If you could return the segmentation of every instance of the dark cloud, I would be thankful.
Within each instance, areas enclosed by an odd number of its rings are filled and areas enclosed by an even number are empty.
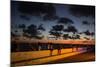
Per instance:
[[[85,30],[87,31],[83,32],[85,35],[91,35],[90,31],[89,30]]]
[[[95,22],[83,21],[82,20],[82,24],[85,25],[89,26],[90,25],[95,26]]]
[[[66,24],[73,24],[74,23],[71,19],[63,17],[59,18],[59,19],[57,23]]]
[[[25,28],[27,26],[24,24],[19,24],[19,26],[17,27],[21,28]]]
[[[78,32],[78,31],[75,26],[68,26],[68,28],[63,30],[65,32],[74,32],[72,33]]]
[[[52,30],[55,31],[61,31],[65,28],[64,27],[63,25],[54,25],[56,26],[52,26]]]
[[[91,23],[93,24],[94,25],[95,25],[95,21]]]
[[[53,31],[49,31],[50,35],[53,35],[57,37],[60,37],[62,33]]]
[[[61,6],[63,5],[58,4],[44,3],[35,2],[13,1],[11,7],[12,5],[11,9],[12,19],[11,18],[12,22],[11,20],[13,27],[14,30],[15,26],[19,24],[19,25],[19,26],[15,28],[19,29],[23,29],[24,33],[18,33],[21,34],[25,34],[23,35],[28,36],[40,39],[44,37],[43,36],[54,35],[54,37],[61,37],[65,32],[67,35],[67,31],[68,32],[71,32],[75,35],[68,37],[71,38],[76,35],[75,32],[82,31],[80,34],[84,34],[89,35],[89,34],[94,35],[94,33],[90,33],[86,31],[84,33],[84,28],[80,26],[82,26],[80,22],[83,21],[82,24],[86,25],[95,24],[95,21],[94,23],[95,18],[92,19],[91,16],[94,17],[95,13],[94,13],[95,11],[95,7],[93,6],[86,6],[76,5],[78,6],[74,5],[66,5],[68,4]],[[25,24],[27,27],[24,29],[24,25],[20,25],[20,24]],[[89,31],[94,31],[93,29],[89,28]],[[87,25],[85,29],[88,29],[88,27]],[[95,26],[91,25],[92,28],[95,28],[93,27]],[[64,27],[65,26],[68,28],[64,29]],[[76,38],[79,38],[79,36],[76,36]],[[27,20],[28,21],[23,21],[23,20]],[[48,23],[43,23],[43,22],[47,22]],[[89,16],[88,17],[88,18],[85,17]],[[81,19],[79,18],[80,16],[81,18]],[[28,24],[30,26],[27,26]],[[13,32],[12,35],[14,35]],[[71,33],[68,33],[69,35]],[[64,36],[67,37],[67,36],[68,35]],[[77,17],[78,15],[78,19]],[[54,21],[51,21],[52,20]],[[29,23],[26,23],[27,22]],[[58,25],[55,25],[56,24]],[[16,32],[17,34],[17,31]]]
[[[86,25],[90,25],[91,24],[87,21],[83,21],[82,24]]]
[[[40,24],[38,28],[38,30],[40,30],[45,31],[45,27],[44,29],[43,24]]]
[[[91,32],[91,36],[94,36],[95,34],[95,32]]]
[[[54,6],[53,5],[53,4],[48,3],[50,4],[47,3],[43,3],[29,2],[22,2],[20,1],[18,5],[18,9],[20,13],[26,16],[29,15],[37,16],[41,16],[44,20],[49,20],[54,19],[54,16],[56,19],[56,10]],[[25,18],[26,18],[26,17],[25,16]]]
[[[70,10],[71,14],[73,14],[75,16],[80,16],[78,17],[83,16],[90,16],[95,17],[95,6],[84,6],[86,5],[83,6],[79,5],[81,6],[77,5],[73,5],[75,6],[70,6]]]
[[[59,19],[59,17],[55,15],[51,15],[47,14],[48,15],[43,16],[43,20],[45,21],[52,20],[50,21],[55,20]]]
[[[28,21],[30,20],[30,17],[24,15],[20,15],[21,18]]]

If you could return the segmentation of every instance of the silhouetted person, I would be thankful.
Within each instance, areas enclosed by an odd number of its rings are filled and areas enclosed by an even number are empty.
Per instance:
[[[71,49],[72,47],[72,52],[74,52],[74,48],[72,44]]]
[[[53,46],[51,42],[49,48],[50,46],[49,50],[50,48],[50,56],[52,56],[53,50]]]
[[[58,55],[62,54],[61,53],[61,46],[59,44],[57,50],[58,48]]]
[[[38,51],[42,50],[41,49],[41,44],[43,43],[38,42]]]

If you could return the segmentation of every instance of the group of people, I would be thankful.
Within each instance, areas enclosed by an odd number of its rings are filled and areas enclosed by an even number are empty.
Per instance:
[[[50,52],[50,56],[52,56],[54,48],[53,49],[53,44],[50,44],[49,47]],[[58,55],[62,54],[61,53],[61,46],[59,45],[57,45]]]

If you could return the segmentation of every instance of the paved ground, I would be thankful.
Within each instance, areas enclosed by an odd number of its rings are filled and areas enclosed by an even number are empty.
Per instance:
[[[83,51],[78,51],[72,52],[65,54],[53,56],[45,57],[46,58],[41,58],[33,60],[24,61],[19,63],[15,63],[14,65],[19,66],[28,65],[32,65],[43,64],[47,63],[45,64],[52,63],[58,63],[61,61],[65,60],[65,57],[67,61],[67,57],[74,56],[72,57],[76,56],[74,57],[78,56],[79,53],[80,55],[80,57],[83,56],[80,54],[85,52],[87,51],[85,50],[81,50]],[[82,59],[78,57],[79,58],[72,58],[78,60]],[[69,61],[73,61],[75,60],[69,59]],[[91,56],[89,54],[86,56]],[[84,57],[83,59],[85,59]],[[65,62],[67,62],[66,60]],[[85,55],[84,54],[84,56],[85,56]],[[58,61],[59,61],[59,62],[58,62]]]
[[[95,61],[95,53],[93,52],[88,52],[84,53],[76,55],[69,57],[68,57],[58,60],[46,63],[47,64],[62,63],[67,63],[78,62],[82,62],[91,61]]]

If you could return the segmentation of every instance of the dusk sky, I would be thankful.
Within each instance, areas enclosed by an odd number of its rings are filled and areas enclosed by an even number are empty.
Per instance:
[[[43,24],[43,27],[46,29],[43,33],[43,35],[47,36],[50,34],[48,33],[52,27],[53,26],[58,24],[57,21],[58,23],[58,19],[52,20],[45,20],[44,22],[43,18],[40,17],[42,16],[36,16],[33,14],[25,14],[19,11],[18,8],[19,10],[19,5],[20,1],[14,1],[12,2],[11,3],[11,19],[12,31],[16,29],[17,29],[17,25],[22,24],[26,24],[24,25],[28,26],[32,24],[37,25],[35,26],[40,26],[38,25]],[[83,15],[77,16],[71,13],[70,8],[75,6],[77,5],[63,4],[51,4],[54,6],[56,13],[57,16],[59,17],[63,17],[71,19],[71,20],[75,23],[71,25],[75,26],[78,31],[78,32],[82,32],[88,30],[91,32],[95,32],[94,25],[95,21],[95,17],[90,14],[91,15],[85,16]],[[90,25],[83,25],[82,23],[83,21],[87,21]],[[67,25],[64,25],[64,28],[67,28]],[[94,6],[87,6],[90,7],[94,8]],[[87,10],[91,12],[91,10],[87,9]],[[78,5],[82,7],[84,6],[80,5]],[[23,15],[27,15],[28,16],[23,16]],[[35,3],[34,1],[33,4]],[[27,3],[29,3],[28,1]],[[85,7],[87,7],[86,5]],[[80,9],[79,11],[81,11]]]

